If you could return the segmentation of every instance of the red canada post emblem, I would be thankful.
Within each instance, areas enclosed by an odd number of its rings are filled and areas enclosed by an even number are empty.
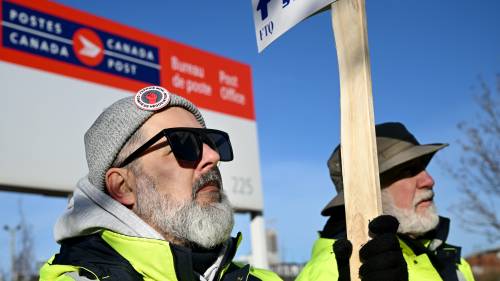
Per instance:
[[[104,57],[104,47],[102,42],[97,33],[89,29],[85,28],[80,28],[74,33],[73,38],[73,49],[77,58],[86,65],[91,66],[95,66],[99,65],[102,61]]]

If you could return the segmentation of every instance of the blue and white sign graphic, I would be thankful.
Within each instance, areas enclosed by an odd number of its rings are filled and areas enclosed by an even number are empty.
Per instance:
[[[277,38],[301,21],[334,2],[336,0],[252,0],[253,13],[258,50],[260,52]]]
[[[160,69],[158,48],[80,24],[9,2],[3,1],[2,6],[2,23],[3,40],[2,44],[4,47],[92,69],[152,84],[160,84]]]

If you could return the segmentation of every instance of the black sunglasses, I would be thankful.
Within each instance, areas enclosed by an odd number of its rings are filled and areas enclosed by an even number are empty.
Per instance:
[[[156,142],[163,137],[165,137],[172,150],[177,160],[196,162],[201,159],[203,150],[203,143],[206,143],[209,147],[218,152],[221,161],[229,161],[233,160],[233,152],[229,137],[227,133],[222,131],[213,129],[197,128],[178,127],[176,128],[172,128],[164,129],[154,136],[144,144],[128,156],[119,167],[120,168],[125,166],[137,158]]]

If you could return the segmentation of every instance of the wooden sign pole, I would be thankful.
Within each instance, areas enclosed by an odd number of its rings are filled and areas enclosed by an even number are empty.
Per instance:
[[[369,239],[368,232],[368,221],[382,213],[375,133],[372,94],[372,88],[368,47],[365,5],[365,0],[338,0],[332,4],[332,21],[336,45],[339,68],[341,92],[340,96],[341,114],[341,147],[344,194],[348,239],[353,243],[353,252],[350,262],[351,281],[359,280],[358,272],[360,264],[359,255],[359,248]]]

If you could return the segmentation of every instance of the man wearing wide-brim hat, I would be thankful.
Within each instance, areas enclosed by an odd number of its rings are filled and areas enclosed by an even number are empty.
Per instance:
[[[425,169],[436,152],[448,145],[446,144],[420,144],[402,123],[391,122],[375,125],[380,180],[383,215],[370,222],[369,228],[372,239],[361,247],[360,254],[362,265],[358,276],[363,280],[474,280],[470,267],[460,255],[460,248],[446,243],[450,224],[450,219],[438,216],[434,200],[434,180]],[[340,145],[335,148],[327,163],[331,178],[338,193],[325,207],[320,214],[329,218],[313,247],[311,259],[298,277],[296,281],[317,280],[349,280],[349,258],[353,248],[346,238],[346,222],[344,204]]]

